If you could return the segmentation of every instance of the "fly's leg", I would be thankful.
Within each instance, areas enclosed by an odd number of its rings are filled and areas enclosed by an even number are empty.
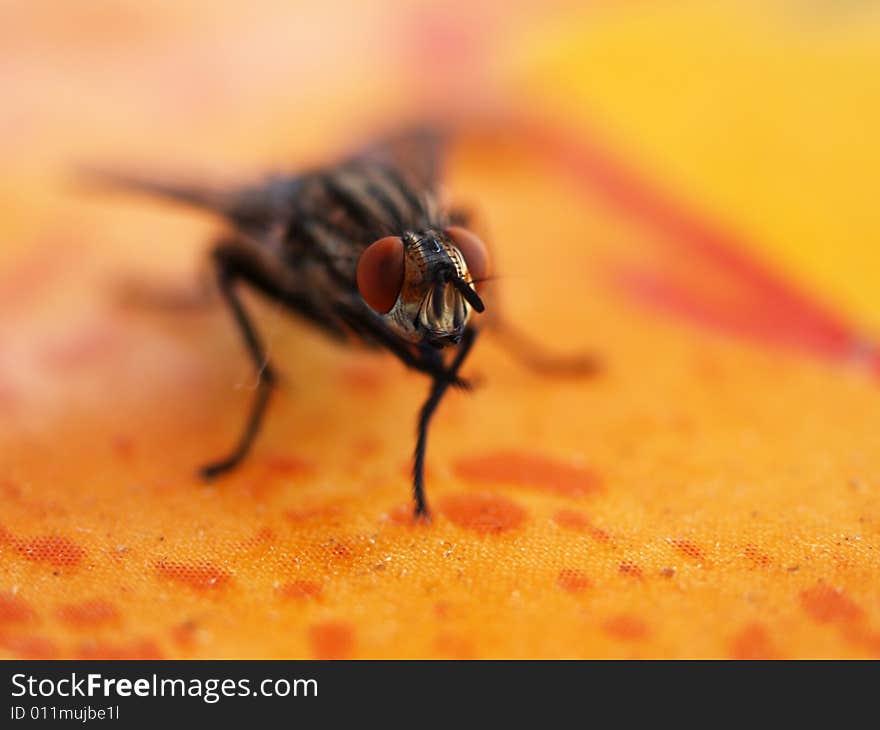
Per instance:
[[[415,518],[420,519],[429,519],[430,515],[425,496],[424,469],[428,427],[435,411],[449,386],[458,381],[458,372],[474,343],[477,333],[476,328],[468,328],[465,332],[454,358],[448,367],[440,374],[434,375],[431,390],[419,414],[413,472],[413,493],[415,504]],[[433,358],[443,363],[438,352],[432,352]]]
[[[601,363],[595,356],[589,353],[565,355],[549,351],[535,342],[523,332],[512,325],[493,307],[482,316],[483,328],[488,333],[494,335],[501,347],[522,366],[538,375],[548,377],[587,377],[597,374],[601,368]],[[450,224],[472,228],[472,215],[469,209],[458,206],[449,211]]]
[[[368,334],[380,344],[385,347],[401,361],[405,366],[431,376],[436,379],[442,379],[449,376],[442,360],[437,354],[435,350],[430,350],[426,356],[413,350],[412,346],[403,340],[386,326],[371,315],[367,315],[357,310],[347,307],[338,308],[339,314],[345,321],[358,330]],[[455,375],[451,380],[450,385],[464,389],[470,389],[470,382]]]
[[[518,329],[496,314],[486,324],[486,329],[494,334],[504,350],[524,367],[541,376],[554,377],[587,377],[597,374],[601,368],[599,360],[590,353],[566,355],[548,351]]]
[[[246,424],[235,447],[226,457],[202,467],[200,473],[204,479],[211,479],[236,467],[247,455],[258,432],[276,380],[274,371],[266,356],[264,348],[253,324],[236,291],[236,281],[247,281],[259,287],[261,283],[257,274],[249,265],[246,255],[233,244],[219,246],[214,252],[217,270],[217,278],[221,295],[231,312],[256,369],[258,381],[257,389]]]
[[[122,308],[136,312],[158,313],[200,313],[213,309],[217,303],[216,293],[209,278],[201,276],[190,284],[172,284],[155,282],[133,277],[129,277],[116,286],[113,294],[116,303]]]

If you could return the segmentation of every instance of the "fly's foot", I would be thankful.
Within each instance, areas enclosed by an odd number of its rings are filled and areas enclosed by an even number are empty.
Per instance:
[[[479,384],[474,379],[468,378],[463,378],[457,375],[451,376],[447,375],[445,378],[449,383],[450,386],[466,391],[471,391]]]
[[[532,368],[539,374],[554,377],[587,378],[601,374],[603,368],[601,360],[590,352],[577,355],[565,356],[548,356],[535,358],[532,363]]]
[[[457,388],[466,391],[472,391],[477,384],[473,379],[460,377],[455,371],[447,369],[441,370],[431,370],[427,371],[434,379],[438,383],[442,383],[449,387]]]
[[[505,320],[496,315],[490,326],[490,331],[498,338],[498,342],[505,351],[522,366],[540,376],[548,377],[579,378],[591,377],[601,373],[603,366],[601,359],[591,352],[568,354],[561,354],[545,348]]]
[[[223,460],[204,465],[198,469],[198,474],[201,479],[205,481],[211,481],[220,476],[234,469],[240,462],[240,458],[229,458]]]

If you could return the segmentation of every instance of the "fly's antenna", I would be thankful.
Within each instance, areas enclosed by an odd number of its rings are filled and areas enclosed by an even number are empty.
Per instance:
[[[443,306],[443,294],[447,280],[447,276],[445,270],[441,269],[435,279],[433,296],[432,297],[432,304],[435,316],[439,318],[442,314]]]
[[[497,275],[490,276],[486,276],[481,278],[473,278],[469,281],[471,286],[475,286],[479,284],[490,283],[499,280],[501,277]]]
[[[467,281],[456,275],[449,278],[450,282],[462,295],[465,299],[476,312],[481,313],[485,310],[484,303],[475,290]]]

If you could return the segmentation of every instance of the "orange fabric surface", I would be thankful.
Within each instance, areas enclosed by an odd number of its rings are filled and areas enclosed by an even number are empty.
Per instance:
[[[876,189],[880,20],[870,8],[782,2],[559,5],[260,4],[194,3],[60,5],[14,1],[1,22],[4,174],[0,190],[0,657],[872,657],[880,655],[880,392],[871,330],[879,325]],[[255,382],[224,311],[152,311],[120,305],[114,294],[126,282],[191,286],[216,226],[203,217],[134,200],[85,195],[67,185],[75,162],[120,160],[128,167],[213,174],[228,179],[330,159],[396,119],[477,98],[509,122],[497,135],[465,129],[450,160],[449,192],[475,210],[496,255],[498,307],[548,348],[595,352],[605,367],[590,381],[538,378],[517,366],[487,334],[464,369],[481,384],[472,394],[451,393],[440,407],[427,449],[431,525],[411,524],[408,471],[416,414],[429,384],[386,355],[339,348],[271,305],[259,304],[259,323],[284,380],[251,459],[230,477],[206,486],[195,477],[196,466],[224,452],[238,433]]]

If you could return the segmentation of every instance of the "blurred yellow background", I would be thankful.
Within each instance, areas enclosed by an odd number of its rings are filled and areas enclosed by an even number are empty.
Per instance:
[[[0,413],[0,655],[11,656],[316,657],[851,657],[880,655],[880,491],[878,362],[872,334],[880,325],[875,171],[880,165],[880,11],[868,3],[813,0],[653,3],[45,2],[3,2],[0,12]],[[198,482],[194,467],[223,451],[237,432],[254,381],[225,312],[159,313],[122,308],[113,297],[121,282],[134,280],[186,287],[198,280],[216,223],[192,213],[76,189],[70,171],[91,162],[232,181],[332,160],[377,133],[421,117],[451,117],[461,122],[447,181],[451,196],[473,208],[497,258],[499,307],[548,347],[595,351],[605,364],[602,375],[585,382],[540,380],[516,367],[487,336],[465,370],[483,383],[473,395],[452,394],[442,405],[429,444],[431,527],[409,524],[407,467],[417,409],[428,384],[384,355],[339,349],[268,304],[259,321],[285,380],[251,460],[217,485]]]

